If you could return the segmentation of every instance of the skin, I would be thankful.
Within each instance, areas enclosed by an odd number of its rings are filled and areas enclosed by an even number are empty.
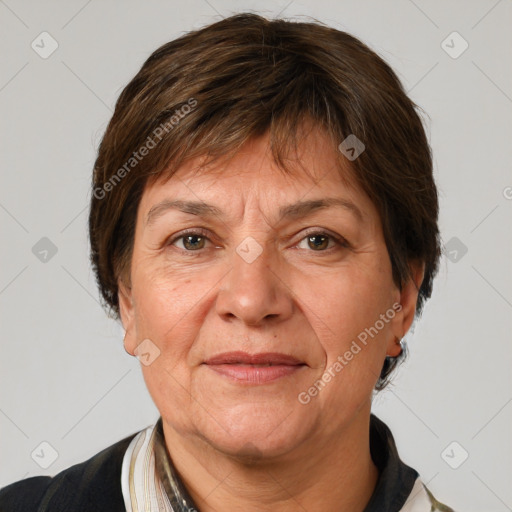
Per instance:
[[[391,265],[376,208],[364,192],[350,181],[349,167],[340,172],[336,150],[319,129],[303,137],[298,156],[304,168],[295,167],[293,176],[285,176],[271,159],[267,135],[248,142],[233,158],[198,170],[203,160],[197,159],[184,164],[170,180],[160,181],[145,189],[139,206],[129,281],[119,280],[120,315],[126,332],[125,349],[132,356],[141,342],[148,338],[161,353],[150,365],[141,365],[147,387],[162,417],[166,444],[173,463],[200,510],[294,511],[299,510],[362,511],[373,493],[379,475],[369,452],[369,423],[372,393],[386,355],[397,356],[401,349],[397,343],[411,327],[424,268],[413,266],[413,279],[400,289],[393,283]],[[294,356],[306,364],[296,373],[280,379],[255,386],[237,382],[211,370],[203,361],[219,353],[240,350],[250,353],[279,352]],[[306,406],[297,399],[300,392],[307,391],[347,350],[359,334],[378,320],[395,303],[402,308]],[[364,216],[360,222],[348,209],[328,207],[301,218],[279,219],[278,208],[296,201],[340,196],[353,202]],[[224,211],[225,217],[204,218],[170,208],[148,225],[145,220],[150,209],[164,199],[178,199],[211,203]],[[256,240],[263,252],[250,264],[235,251],[248,236]],[[178,239],[172,238],[188,228],[205,228],[207,238]],[[337,244],[335,238],[317,238],[323,231],[347,241],[348,245]]]

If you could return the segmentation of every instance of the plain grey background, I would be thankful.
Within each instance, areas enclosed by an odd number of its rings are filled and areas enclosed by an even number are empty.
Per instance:
[[[1,173],[0,208],[2,258],[0,268],[1,349],[0,362],[0,486],[37,474],[53,475],[154,422],[159,415],[146,390],[138,362],[123,351],[121,327],[103,313],[88,258],[87,217],[90,178],[96,150],[120,92],[154,49],[185,32],[247,9],[272,17],[311,16],[360,38],[394,67],[412,98],[430,117],[425,119],[433,151],[441,205],[440,223],[445,251],[433,296],[407,336],[410,356],[396,376],[393,385],[375,398],[374,410],[392,429],[402,459],[416,469],[438,499],[464,512],[512,510],[512,380],[511,375],[512,249],[510,227],[512,204],[511,145],[512,105],[512,5],[510,0],[450,1],[395,0],[391,1],[264,1],[192,0],[186,3],[169,1],[52,1],[0,0],[0,42]]]

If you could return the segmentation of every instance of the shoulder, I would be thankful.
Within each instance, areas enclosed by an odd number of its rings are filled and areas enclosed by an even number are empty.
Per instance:
[[[48,476],[38,476],[15,482],[0,490],[0,511],[5,512],[24,510],[30,511],[32,510],[36,511],[39,504],[50,483],[52,478]]]
[[[73,512],[106,511],[112,512],[125,510],[121,487],[121,472],[123,457],[129,444],[136,434],[133,434],[108,447],[87,460],[62,471],[54,477],[46,476],[38,476],[15,482],[0,490],[0,512],[15,512],[23,510],[25,512],[56,512],[72,510]]]

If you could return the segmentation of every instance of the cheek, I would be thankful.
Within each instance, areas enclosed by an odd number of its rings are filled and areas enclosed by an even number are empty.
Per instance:
[[[334,410],[341,406],[346,407],[359,403],[371,392],[379,376],[385,356],[391,325],[391,315],[386,316],[392,305],[390,278],[385,268],[380,268],[377,264],[373,267],[347,268],[340,272],[330,281],[330,285],[314,300],[310,298],[309,303],[314,315],[309,315],[326,356],[325,366],[319,376],[329,372],[329,391],[323,395],[326,402],[333,402]],[[385,321],[381,319],[381,315],[385,315]]]
[[[137,336],[139,340],[148,338],[154,342],[160,351],[159,356],[148,366],[141,365],[143,374],[148,390],[159,410],[163,412],[164,417],[172,418],[179,423],[186,415],[179,411],[187,411],[192,407],[190,391],[190,375],[187,364],[187,358],[198,332],[200,325],[197,320],[198,300],[205,295],[201,283],[187,278],[170,278],[153,274],[140,277],[140,285],[137,290],[136,297]]]
[[[198,301],[198,293],[197,286],[190,286],[190,280],[180,280],[151,275],[141,276],[138,282],[138,287],[134,293],[137,337],[139,341],[148,338],[158,346],[161,352],[161,360],[166,360],[168,369],[175,366],[178,361],[186,357],[187,352],[194,340],[196,327],[191,320]]]
[[[312,317],[319,330],[332,338],[334,345],[342,347],[345,341],[349,341],[367,328],[371,327],[392,304],[390,300],[391,296],[389,292],[390,288],[386,274],[380,274],[367,268],[359,269],[342,269],[338,274],[327,280],[326,284],[321,293],[311,298],[311,294],[300,297],[309,297],[302,300],[313,313]]]
[[[160,331],[164,328],[170,329],[189,313],[197,301],[197,285],[191,284],[191,279],[176,274],[172,274],[162,267],[154,264],[150,265],[143,261],[140,266],[140,270],[135,274],[134,283],[134,293],[139,325]]]

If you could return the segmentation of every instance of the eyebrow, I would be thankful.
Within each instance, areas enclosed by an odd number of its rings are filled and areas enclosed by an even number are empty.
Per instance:
[[[281,207],[279,211],[280,218],[300,218],[305,217],[321,209],[332,207],[336,207],[343,208],[353,214],[359,221],[363,221],[364,217],[360,209],[352,202],[346,199],[340,198],[323,198],[319,199],[300,201]],[[176,210],[186,213],[206,218],[211,217],[225,218],[224,212],[217,207],[203,202],[183,200],[170,200],[166,199],[153,206],[149,211],[146,218],[146,227],[152,224],[165,213],[170,210]]]

